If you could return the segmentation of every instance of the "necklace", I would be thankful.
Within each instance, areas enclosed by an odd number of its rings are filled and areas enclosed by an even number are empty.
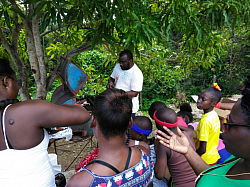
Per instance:
[[[196,179],[195,182],[201,178],[199,177],[206,175],[221,176],[231,177],[236,176],[249,175],[250,173],[243,173],[228,175],[227,174],[223,175],[216,174],[210,173],[206,173],[206,171],[215,169],[220,167],[223,166],[237,162],[242,158],[238,158],[240,159],[237,159],[231,162],[219,165],[220,166],[215,166],[211,168],[209,168],[201,172]]]

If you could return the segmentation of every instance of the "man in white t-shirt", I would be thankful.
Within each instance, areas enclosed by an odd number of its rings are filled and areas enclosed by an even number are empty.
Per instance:
[[[121,89],[128,93],[128,94],[132,99],[133,106],[132,111],[132,118],[138,110],[139,108],[139,94],[142,90],[143,80],[143,75],[141,71],[136,64],[133,63],[133,56],[130,50],[125,50],[120,53],[119,58],[119,64],[116,65],[108,81],[107,88],[116,88]]]

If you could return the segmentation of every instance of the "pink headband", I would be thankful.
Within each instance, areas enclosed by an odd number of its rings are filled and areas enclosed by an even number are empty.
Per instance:
[[[167,126],[165,127],[171,128],[175,127],[178,123],[178,121],[175,123],[169,123],[163,122],[158,119],[157,120],[155,113],[156,115],[157,109],[154,113],[153,117],[156,123],[157,123],[162,126]]]

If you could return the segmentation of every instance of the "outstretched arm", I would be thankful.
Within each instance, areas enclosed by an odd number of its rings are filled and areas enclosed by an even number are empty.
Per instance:
[[[139,93],[140,92],[132,91],[133,90],[129,91],[126,92],[130,98],[136,97]]]
[[[22,110],[19,110],[17,115],[15,116],[22,118],[22,123],[30,125],[32,127],[41,127],[45,128],[56,127],[62,127],[67,126],[80,125],[85,123],[89,121],[91,117],[90,113],[83,107],[78,106],[74,105],[70,105],[66,104],[62,106],[59,106],[46,101],[40,100],[30,100],[22,102]],[[24,118],[21,116],[29,116],[29,118]]]
[[[177,126],[177,131],[180,136],[175,135],[173,132],[166,127],[162,127],[169,133],[170,136],[167,135],[161,131],[158,130],[158,134],[157,137],[160,141],[161,144],[175,151],[183,154],[186,158],[193,169],[195,171],[196,175],[198,175],[204,170],[209,167],[201,158],[195,151],[191,146],[188,139],[187,138],[181,131]]]

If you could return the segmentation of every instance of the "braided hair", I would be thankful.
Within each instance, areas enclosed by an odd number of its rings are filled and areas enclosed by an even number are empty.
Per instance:
[[[8,60],[4,59],[1,59],[0,57],[0,76],[6,76],[10,77],[14,75],[12,74],[15,74],[14,70],[12,69]],[[0,110],[6,107],[7,105],[12,104],[19,102],[19,100],[17,99],[8,99],[0,101]]]
[[[245,116],[248,124],[250,124],[250,73],[247,77],[247,80],[244,81],[244,85],[245,85],[242,91],[241,90],[243,97],[241,99],[241,106],[243,113]]]

